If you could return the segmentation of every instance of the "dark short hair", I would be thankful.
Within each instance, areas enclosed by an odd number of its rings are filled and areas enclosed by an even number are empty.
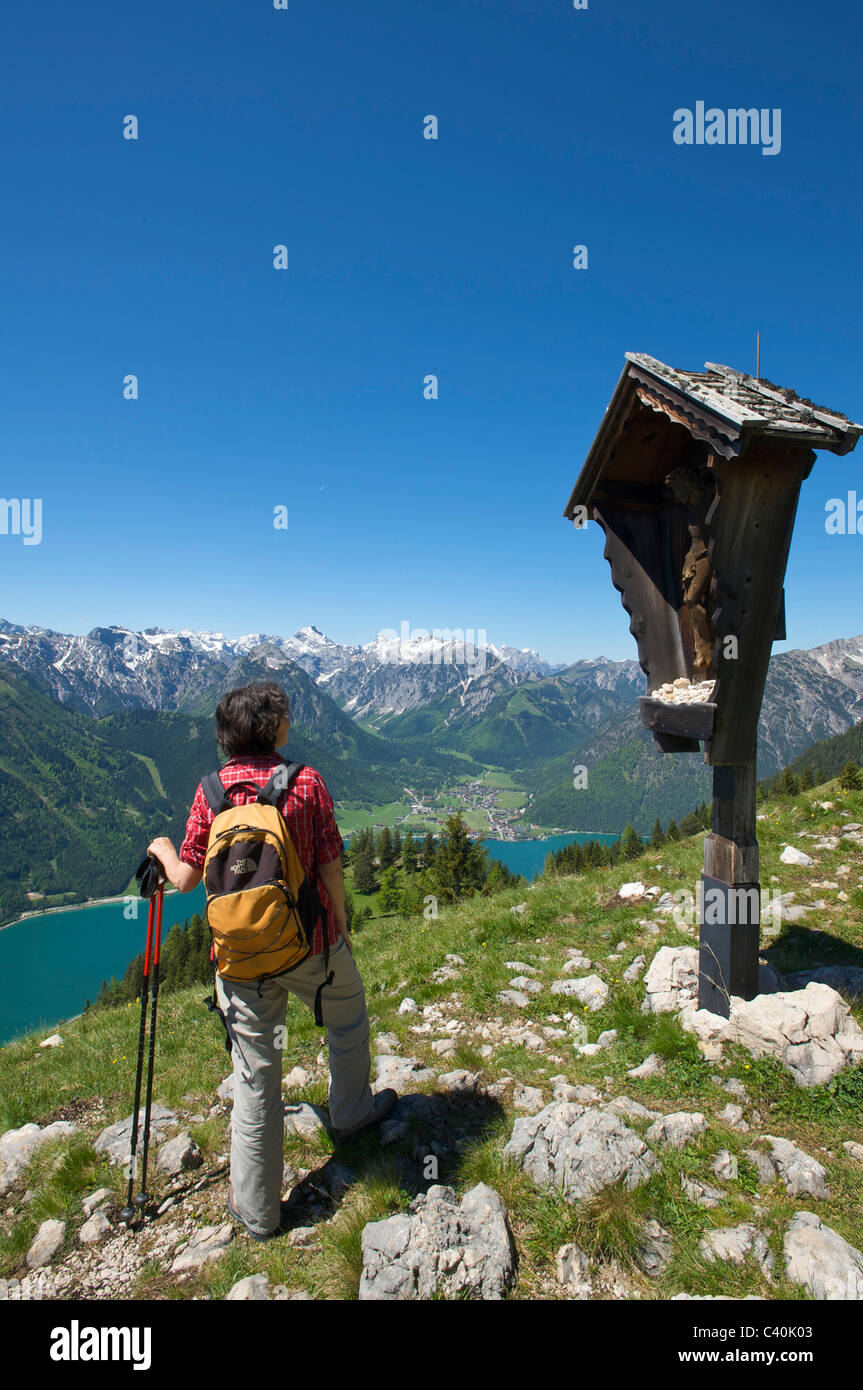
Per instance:
[[[290,716],[288,696],[276,682],[260,682],[227,692],[216,709],[216,737],[219,744],[230,757],[246,754],[270,754],[274,748],[278,729],[283,719]]]

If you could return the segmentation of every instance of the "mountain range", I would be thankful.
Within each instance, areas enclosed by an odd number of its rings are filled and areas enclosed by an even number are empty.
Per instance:
[[[502,683],[541,678],[556,669],[532,651],[471,642],[472,634],[383,633],[365,645],[338,644],[310,625],[287,638],[255,633],[232,640],[217,632],[170,631],[156,626],[139,632],[119,626],[96,628],[84,636],[64,634],[36,626],[25,627],[0,619],[0,660],[10,660],[44,679],[64,705],[98,715],[124,708],[181,709],[194,705],[215,674],[229,680],[237,664],[246,658],[280,671],[295,664],[338,704],[356,718],[396,715],[463,688],[494,672]]]
[[[217,760],[210,719],[223,691],[256,680],[278,678],[291,700],[291,755],[319,767],[340,806],[372,809],[418,797],[427,802],[461,782],[496,768],[522,790],[523,826],[620,832],[628,821],[645,834],[656,820],[678,819],[710,794],[709,771],[698,756],[663,757],[640,722],[636,701],[646,684],[637,662],[594,658],[555,668],[537,653],[502,646],[463,651],[458,634],[415,634],[404,641],[387,632],[359,647],[335,643],[313,626],[286,638],[257,633],[231,641],[218,633],[103,627],[80,637],[0,620],[0,775],[4,828],[0,851],[0,921],[27,906],[24,893],[89,895],[123,891],[134,844],[157,830],[177,836],[198,776]],[[819,741],[842,734],[863,718],[863,636],[777,654],[770,663],[759,731],[759,776],[770,776]],[[573,787],[574,768],[587,769],[587,787]],[[85,884],[79,864],[89,865]]]

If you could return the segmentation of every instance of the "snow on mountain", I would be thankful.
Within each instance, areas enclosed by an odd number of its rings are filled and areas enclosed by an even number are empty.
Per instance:
[[[0,621],[0,657],[6,657],[47,680],[59,700],[96,713],[125,708],[173,708],[190,686],[197,686],[211,667],[215,673],[242,657],[252,657],[273,671],[291,660],[328,691],[329,695],[355,716],[403,712],[457,689],[485,671],[502,665],[510,671],[510,679],[527,679],[548,674],[553,668],[534,652],[484,643],[484,634],[446,630],[398,634],[384,631],[364,645],[338,644],[312,625],[306,625],[289,638],[253,632],[232,640],[221,631],[173,630],[154,625],[139,632],[117,625],[95,628],[85,636],[62,634],[52,630]]]
[[[194,706],[205,689],[228,688],[235,663],[251,661],[275,675],[295,664],[353,718],[385,718],[441,701],[462,718],[477,719],[496,697],[513,685],[566,671],[586,691],[629,694],[644,679],[636,662],[598,658],[579,661],[568,668],[552,667],[534,651],[485,643],[483,633],[384,631],[363,645],[338,644],[310,624],[288,638],[251,633],[232,640],[220,631],[199,632],[151,627],[139,632],[120,626],[99,627],[82,636],[0,620],[0,660],[11,661],[45,681],[59,701],[81,711],[99,715],[126,709],[174,709]],[[788,651],[772,658],[759,734],[762,749],[779,766],[809,741],[842,731],[863,716],[863,636],[838,639],[807,651]]]

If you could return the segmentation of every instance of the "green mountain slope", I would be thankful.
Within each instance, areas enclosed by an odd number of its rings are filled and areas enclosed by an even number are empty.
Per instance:
[[[820,769],[820,776],[815,780],[836,777],[849,760],[854,762],[859,766],[863,766],[863,720],[845,732],[828,739],[820,741],[790,763],[791,772],[799,775],[806,770],[814,774]]]
[[[649,834],[657,817],[665,826],[671,818],[678,820],[703,800],[711,797],[711,775],[700,754],[671,756],[661,754],[636,711],[631,711],[613,728],[582,744],[569,755],[553,760],[534,770],[522,770],[518,776],[533,794],[528,814],[529,821],[540,826],[619,833],[628,821],[640,833]],[[586,768],[587,785],[574,788],[574,768]]]
[[[429,738],[436,749],[460,751],[480,761],[507,768],[533,766],[539,761],[560,756],[579,746],[594,730],[621,717],[634,702],[637,686],[630,680],[621,680],[615,688],[596,687],[592,666],[580,663],[552,676],[506,688],[481,710],[468,704],[463,708],[450,696],[396,718],[387,725],[387,733],[400,739]]]
[[[153,835],[170,830],[172,807],[148,763],[128,749],[115,748],[89,717],[65,709],[52,696],[42,682],[5,663],[0,666],[0,803],[3,807],[3,834],[0,843],[0,922],[38,904],[27,899],[26,892],[46,894],[71,893],[75,899],[123,890],[141,856],[141,849]]]

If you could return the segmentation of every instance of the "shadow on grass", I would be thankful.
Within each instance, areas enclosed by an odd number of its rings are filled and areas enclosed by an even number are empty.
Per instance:
[[[837,989],[850,1002],[863,1003],[863,948],[826,931],[792,929],[766,949],[762,948],[759,954],[787,979],[789,988],[800,989],[813,979]],[[851,972],[861,971],[859,976]]]
[[[392,1182],[410,1199],[434,1185],[455,1182],[463,1154],[498,1133],[505,1114],[499,1102],[488,1095],[402,1094],[383,1126],[384,1143],[379,1125],[335,1147],[335,1151],[297,1182],[282,1207],[282,1222],[288,1231],[329,1218],[352,1187],[367,1180],[379,1181],[383,1163]]]

